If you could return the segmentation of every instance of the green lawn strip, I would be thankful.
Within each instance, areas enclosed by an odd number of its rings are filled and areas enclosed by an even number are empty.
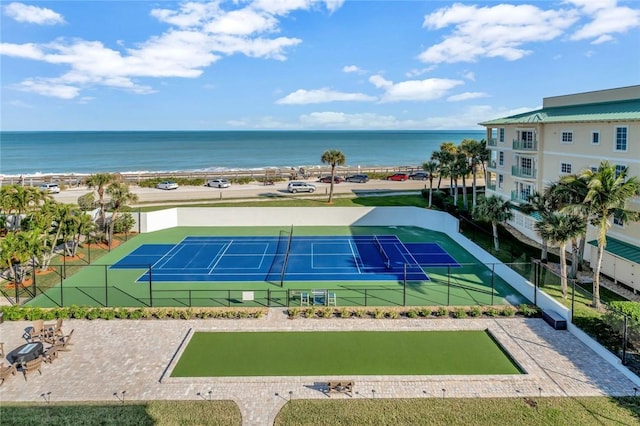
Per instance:
[[[115,403],[111,402],[63,403],[40,404],[3,402],[0,408],[0,420],[3,426],[22,425],[56,426],[61,425],[73,426],[78,425],[111,425],[115,426],[128,425],[147,425],[162,426],[185,425],[240,425],[242,421],[240,410],[234,401],[200,401],[160,401]]]
[[[351,375],[465,375],[520,374],[519,369],[485,331],[443,331],[345,332],[230,332],[224,333],[196,332],[189,343],[172,373],[173,377],[282,376]]]
[[[304,425],[417,425],[499,425],[512,426],[579,425],[583,426],[598,425],[637,425],[640,420],[640,398],[631,398],[584,397],[536,398],[494,398],[448,399],[435,398],[419,399],[381,399],[361,398],[334,400],[293,400],[285,405],[275,420],[275,426]]]

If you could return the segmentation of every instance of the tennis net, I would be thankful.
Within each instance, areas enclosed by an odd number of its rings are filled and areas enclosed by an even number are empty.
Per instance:
[[[382,245],[377,236],[374,235],[373,238],[374,243],[376,246],[382,258],[387,269],[391,269],[391,262],[389,257]]]
[[[292,224],[289,234],[289,238],[287,244],[286,249],[283,260],[283,265],[280,278],[280,283],[283,287],[285,276],[287,263],[288,261],[291,249],[293,234],[293,226]]]

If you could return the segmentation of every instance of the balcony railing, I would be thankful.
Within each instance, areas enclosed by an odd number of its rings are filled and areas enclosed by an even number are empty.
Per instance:
[[[495,160],[491,160],[487,162],[487,168],[490,169],[496,169],[497,165],[496,161]]]
[[[538,147],[538,141],[536,140],[529,141],[521,140],[516,140],[514,139],[512,144],[512,148],[515,150],[522,151],[537,151]]]
[[[512,166],[512,176],[517,177],[532,179],[536,179],[536,169],[528,167],[524,167]]]
[[[495,138],[490,138],[487,142],[487,146],[493,146],[493,147],[497,146],[497,139]]]
[[[496,187],[497,187],[495,182],[490,182],[486,184],[486,189],[489,190],[496,191]]]
[[[519,203],[527,203],[529,202],[528,198],[529,194],[525,192],[515,190],[511,190],[511,201],[513,201]]]

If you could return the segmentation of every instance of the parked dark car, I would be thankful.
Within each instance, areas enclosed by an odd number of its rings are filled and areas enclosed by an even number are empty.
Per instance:
[[[409,175],[406,173],[395,173],[392,175],[390,175],[386,177],[386,180],[397,181],[405,181],[409,179]]]
[[[348,182],[364,183],[368,181],[369,179],[368,175],[364,174],[356,174],[354,175],[348,176],[344,179]]]
[[[321,177],[318,181],[320,182],[327,183],[331,183],[331,176],[323,176],[325,177]],[[338,176],[334,176],[334,183],[338,184],[344,181],[344,179]]]
[[[409,175],[409,179],[416,180],[427,180],[429,177],[429,173],[425,172],[416,172]]]

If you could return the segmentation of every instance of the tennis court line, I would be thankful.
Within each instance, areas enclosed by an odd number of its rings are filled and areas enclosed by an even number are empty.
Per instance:
[[[351,239],[349,239],[348,242],[350,248],[353,256],[354,257],[354,261],[359,274],[361,274],[360,263],[359,265],[360,261],[359,253],[356,255]],[[357,252],[357,247],[355,249]]]
[[[234,240],[232,238],[223,248],[222,254],[220,251],[219,251],[212,261],[212,262],[216,261],[212,268],[211,266],[209,269],[209,273],[208,271],[207,275],[211,275],[215,269],[216,267],[224,256],[224,255],[228,250]]]

